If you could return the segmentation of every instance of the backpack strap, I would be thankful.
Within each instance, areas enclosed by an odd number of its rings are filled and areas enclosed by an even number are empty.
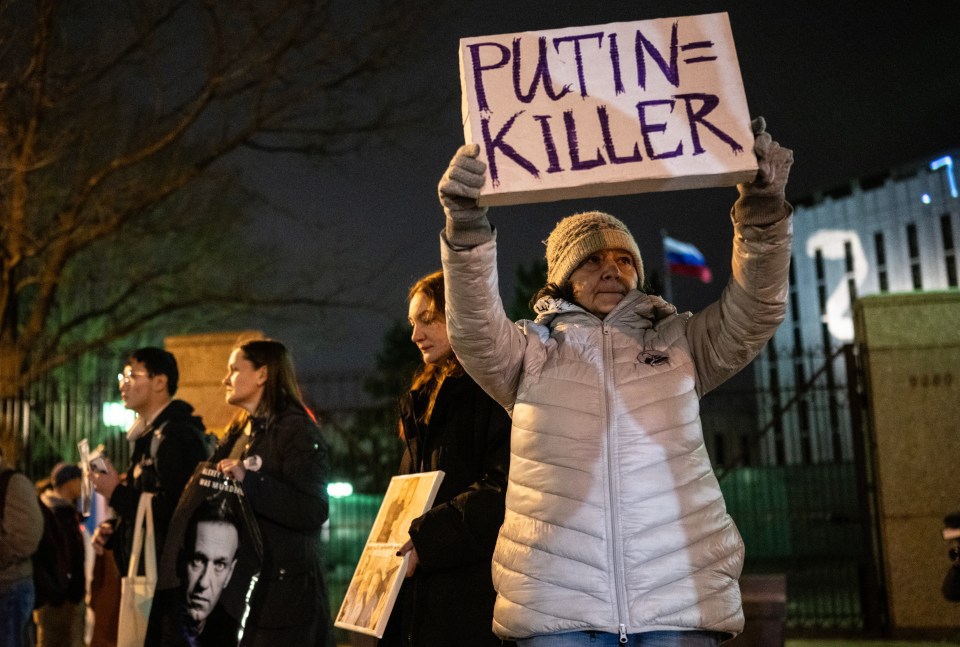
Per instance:
[[[152,465],[156,460],[157,452],[163,439],[163,430],[170,420],[166,420],[158,427],[150,432],[151,434],[151,438],[149,450],[149,457]]]

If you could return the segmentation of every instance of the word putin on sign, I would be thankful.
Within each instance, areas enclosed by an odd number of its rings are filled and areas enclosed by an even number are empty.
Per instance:
[[[713,14],[461,39],[459,52],[465,141],[480,144],[480,158],[487,162],[489,178],[478,201],[483,205],[519,204],[585,197],[730,185],[754,179],[757,168],[749,114],[727,13]]]

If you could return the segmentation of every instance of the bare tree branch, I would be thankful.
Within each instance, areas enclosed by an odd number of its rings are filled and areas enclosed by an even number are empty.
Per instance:
[[[22,378],[28,380],[161,320],[170,321],[210,307],[254,307],[369,308],[363,303],[337,301],[335,285],[319,294],[270,290],[229,280],[230,272],[244,272],[243,258],[230,258],[227,252],[244,249],[242,225],[254,199],[229,170],[238,151],[297,153],[317,157],[343,154],[417,122],[429,107],[418,88],[381,83],[382,74],[402,65],[414,42],[419,15],[430,10],[429,2],[397,0],[359,4],[334,0],[79,0],[65,4],[52,0],[11,0],[0,4],[0,235],[0,351],[17,358]],[[140,254],[143,270],[124,274],[124,255]]]

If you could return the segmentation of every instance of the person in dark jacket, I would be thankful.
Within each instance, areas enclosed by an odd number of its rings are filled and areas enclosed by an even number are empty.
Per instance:
[[[95,489],[106,499],[117,517],[99,525],[93,536],[94,549],[99,553],[105,548],[112,549],[120,575],[126,575],[133,541],[134,523],[141,493],[152,493],[157,559],[159,564],[169,524],[181,494],[197,465],[208,458],[204,426],[200,417],[193,415],[193,407],[185,401],[172,399],[177,390],[179,375],[176,360],[172,354],[160,348],[148,347],[132,352],[118,377],[120,393],[126,407],[138,413],[136,420],[126,434],[132,447],[129,466],[122,480],[109,459],[105,460],[106,471],[91,470],[91,480]]]
[[[0,647],[21,647],[27,640],[28,624],[35,600],[35,592],[31,557],[36,550],[43,533],[44,521],[34,485],[26,476],[4,462],[3,447],[0,445]]]
[[[272,340],[253,340],[242,344],[231,352],[225,384],[227,402],[241,409],[211,459],[223,473],[241,482],[242,489],[258,520],[263,544],[263,563],[253,594],[240,646],[325,645],[332,637],[321,556],[321,528],[328,518],[327,480],[329,451],[317,424],[303,403],[289,353],[282,343]]]
[[[82,519],[76,505],[81,494],[82,471],[77,465],[59,462],[51,471],[50,488],[42,493],[41,500],[54,514],[59,531],[57,535],[67,548],[63,554],[69,556],[67,579],[67,587],[62,596],[52,599],[46,599],[36,612],[37,630],[37,647],[83,647],[84,641],[86,583],[84,566],[85,558],[84,537],[80,527]]]
[[[400,429],[405,446],[399,474],[441,470],[445,472],[433,508],[410,524],[409,539],[400,550],[411,555],[407,575],[379,646],[432,647],[501,645],[501,641],[492,633],[492,616],[495,594],[491,580],[491,557],[503,516],[509,454],[510,419],[504,409],[487,395],[464,372],[450,346],[445,327],[443,273],[435,272],[420,279],[409,291],[409,321],[412,327],[412,340],[420,350],[425,364],[414,378],[411,392],[401,400]]]

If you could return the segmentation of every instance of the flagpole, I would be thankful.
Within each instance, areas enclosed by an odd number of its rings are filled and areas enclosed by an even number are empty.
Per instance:
[[[665,239],[668,235],[666,229],[660,229],[661,239],[661,248],[663,256],[663,299],[669,303],[672,303],[672,281],[666,249],[665,243]]]

